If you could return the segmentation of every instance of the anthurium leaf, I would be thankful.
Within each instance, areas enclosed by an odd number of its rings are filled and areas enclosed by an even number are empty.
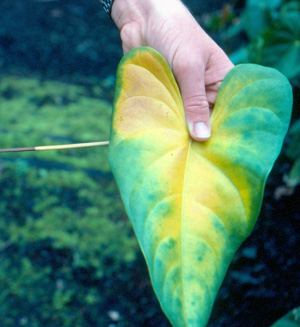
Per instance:
[[[161,55],[150,48],[136,48],[125,55],[118,68],[116,89],[109,150],[109,160],[125,206],[146,260],[155,292],[165,313],[174,327],[201,327],[206,325],[218,290],[234,253],[252,229],[259,214],[266,178],[280,150],[290,120],[291,102],[291,89],[287,79],[275,70],[255,65],[240,65],[231,70],[222,84],[212,116],[212,137],[205,144],[192,141],[187,130],[180,91],[169,67]]]
[[[264,44],[261,63],[265,65],[271,66],[277,69],[290,79],[299,78],[300,76],[300,11],[293,11],[285,14],[282,18],[282,20],[276,28],[269,29],[264,35],[263,33]]]
[[[258,37],[257,36],[266,29],[269,23],[270,19],[271,11],[277,9],[281,4],[283,0],[271,0],[273,1],[265,0],[247,0],[246,3],[244,17],[246,32],[250,38]]]
[[[300,325],[300,307],[299,307],[292,310],[287,314],[284,316],[271,326],[272,327],[299,327]]]
[[[300,119],[297,119],[290,128],[288,133],[290,137],[291,140],[288,147],[286,151],[287,156],[291,159],[295,160],[299,155],[300,158]]]
[[[300,155],[295,161],[293,164],[289,173],[288,176],[284,176],[284,180],[288,187],[295,187],[300,184]]]

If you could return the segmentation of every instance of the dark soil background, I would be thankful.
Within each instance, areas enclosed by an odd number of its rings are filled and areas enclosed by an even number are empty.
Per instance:
[[[82,0],[1,0],[0,5],[0,66],[2,72],[36,72],[46,77],[59,78],[67,76],[77,77],[75,75],[96,76],[100,78],[106,78],[110,75],[114,75],[118,63],[122,55],[122,51],[119,33],[113,22],[106,14],[97,0],[86,1]],[[200,6],[199,1],[185,1],[196,16],[201,16],[201,13],[207,13],[221,8],[222,1],[203,2]]]
[[[106,80],[109,89],[108,98],[112,99],[115,70],[122,55],[122,50],[118,31],[111,19],[105,14],[99,2],[95,0],[55,0],[0,0],[0,70],[2,74],[36,75],[43,78],[64,79],[81,82],[92,77],[97,80]],[[274,195],[277,188],[283,184],[282,177],[289,167],[286,158],[282,157],[277,163],[268,181],[261,214],[253,232],[236,255],[232,263],[218,297],[209,323],[209,327],[268,327],[288,311],[300,305],[300,215],[299,211],[300,187],[296,188],[293,194],[276,199]],[[201,17],[202,13],[212,12],[221,8],[223,1],[196,1],[186,1],[196,17]],[[153,321],[163,321],[158,317],[154,318],[150,313],[145,322],[134,326],[155,326]],[[243,6],[243,1],[234,1],[237,9]],[[159,326],[166,326],[166,322],[162,322]],[[137,299],[137,306],[143,304]]]

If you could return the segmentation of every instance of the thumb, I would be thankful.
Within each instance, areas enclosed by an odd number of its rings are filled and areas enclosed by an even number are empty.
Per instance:
[[[181,91],[182,95],[185,112],[186,121],[188,126],[189,132],[192,138],[197,141],[204,141],[208,140],[211,134],[210,114],[209,105],[206,94],[204,76],[205,76],[204,69],[205,68],[196,70],[193,64],[190,69],[186,67],[180,76],[177,76]]]

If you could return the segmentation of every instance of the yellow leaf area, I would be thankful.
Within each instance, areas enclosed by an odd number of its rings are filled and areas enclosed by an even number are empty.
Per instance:
[[[259,214],[266,178],[280,150],[288,125],[291,108],[291,93],[287,80],[275,70],[254,65],[240,65],[230,72],[222,84],[212,116],[212,135],[209,141],[201,144],[192,140],[187,130],[183,105],[180,92],[169,66],[161,55],[152,49],[144,47],[131,50],[121,61],[118,70],[109,152],[109,160],[126,209],[146,260],[155,292],[165,313],[174,327],[201,327],[207,324],[215,298],[234,253],[251,231]],[[273,92],[279,86],[281,92]]]

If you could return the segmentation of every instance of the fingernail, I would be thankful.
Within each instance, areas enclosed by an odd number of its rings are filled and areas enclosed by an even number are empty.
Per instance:
[[[198,122],[194,124],[193,129],[194,135],[197,137],[203,138],[207,138],[211,136],[211,131],[204,122]]]

